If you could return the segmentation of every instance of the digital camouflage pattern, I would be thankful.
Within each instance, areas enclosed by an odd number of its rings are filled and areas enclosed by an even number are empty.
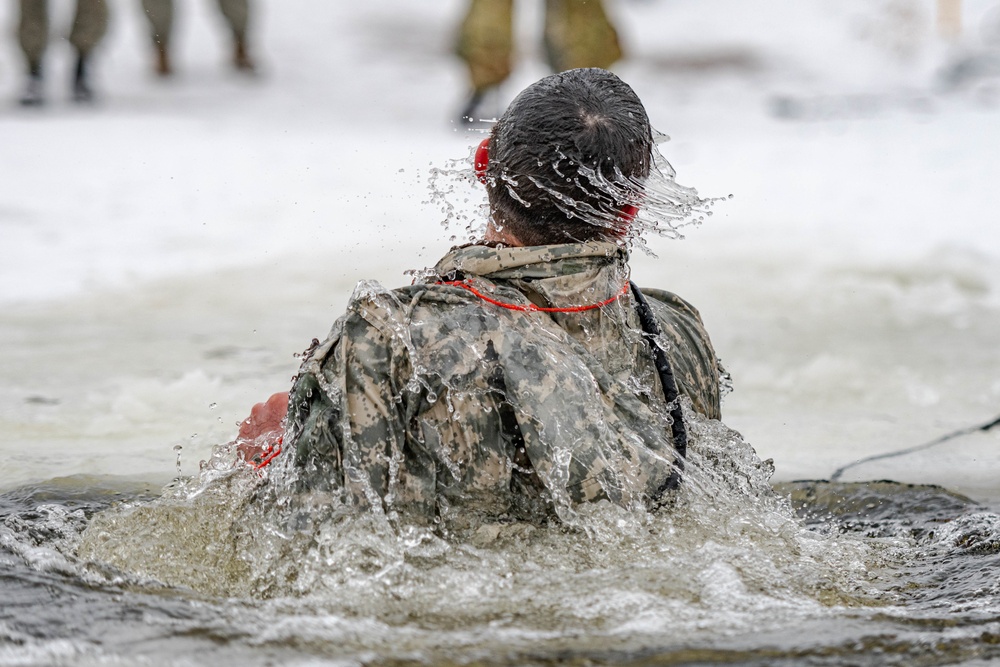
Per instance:
[[[554,512],[565,518],[576,503],[606,499],[625,507],[648,502],[671,472],[674,458],[668,411],[648,343],[644,338],[629,293],[600,308],[572,313],[521,312],[492,304],[461,287],[439,284],[463,279],[482,294],[505,304],[567,307],[599,303],[621,292],[629,276],[626,251],[612,243],[594,243],[504,248],[471,245],[451,251],[423,283],[388,291],[375,284],[361,283],[327,339],[307,354],[291,393],[286,441],[292,444],[302,484],[317,490],[342,491],[347,502],[431,520],[457,506],[465,514],[522,516]],[[643,290],[658,320],[680,392],[697,411],[711,418],[720,418],[718,361],[696,310],[669,291]]]

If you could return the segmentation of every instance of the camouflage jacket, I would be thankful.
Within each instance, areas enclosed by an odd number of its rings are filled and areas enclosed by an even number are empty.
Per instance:
[[[424,282],[389,291],[373,283],[361,283],[327,339],[306,356],[291,392],[286,441],[292,444],[301,479],[308,487],[342,492],[346,502],[430,519],[460,507],[461,512],[516,516],[541,511],[570,512],[578,502],[606,499],[625,506],[647,501],[669,475],[674,457],[668,411],[648,343],[643,337],[633,300],[627,289],[627,252],[610,242],[512,248],[465,246],[448,253]],[[661,343],[667,351],[680,392],[705,416],[719,419],[719,372],[714,352],[696,309],[668,291],[643,290],[662,330]],[[576,312],[547,312],[536,309],[584,307],[605,304]]]

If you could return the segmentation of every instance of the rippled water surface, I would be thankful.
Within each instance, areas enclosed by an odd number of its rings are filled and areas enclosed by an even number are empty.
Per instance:
[[[277,466],[265,476],[229,463],[232,448],[221,446],[197,478],[177,479],[164,489],[116,478],[72,477],[14,490],[0,496],[0,595],[0,664],[272,664],[687,664],[728,662],[747,664],[949,664],[1000,659],[1000,517],[991,510],[941,488],[883,482],[861,483],[796,482],[770,487],[771,465],[760,461],[739,435],[714,421],[691,424],[695,443],[683,489],[670,505],[653,514],[600,505],[584,506],[572,521],[531,524],[503,521],[471,525],[445,523],[429,528],[396,524],[379,514],[358,514],[333,499],[286,495],[282,481],[294,471]]]

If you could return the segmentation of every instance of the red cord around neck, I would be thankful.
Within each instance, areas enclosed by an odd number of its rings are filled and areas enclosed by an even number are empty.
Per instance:
[[[470,292],[479,298],[493,305],[510,310],[524,312],[569,313],[587,311],[603,307],[617,300],[628,291],[628,282],[613,296],[600,302],[586,305],[567,307],[543,307],[532,304],[516,304],[500,301],[484,294],[471,285],[468,280],[459,281],[441,282],[436,284],[462,288]]]

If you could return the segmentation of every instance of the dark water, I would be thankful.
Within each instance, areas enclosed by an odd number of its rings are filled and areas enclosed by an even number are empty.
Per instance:
[[[748,470],[729,496],[691,472],[691,498],[664,512],[640,515],[609,507],[595,507],[578,526],[491,524],[463,533],[399,528],[365,517],[333,517],[295,537],[268,523],[245,502],[267,482],[232,470],[215,475],[210,484],[168,489],[112,478],[72,477],[13,490],[0,496],[0,665],[210,664],[215,665],[319,664],[522,664],[977,665],[1000,661],[1000,518],[991,509],[940,488],[883,482],[859,483],[798,482],[778,485],[773,495]]]

